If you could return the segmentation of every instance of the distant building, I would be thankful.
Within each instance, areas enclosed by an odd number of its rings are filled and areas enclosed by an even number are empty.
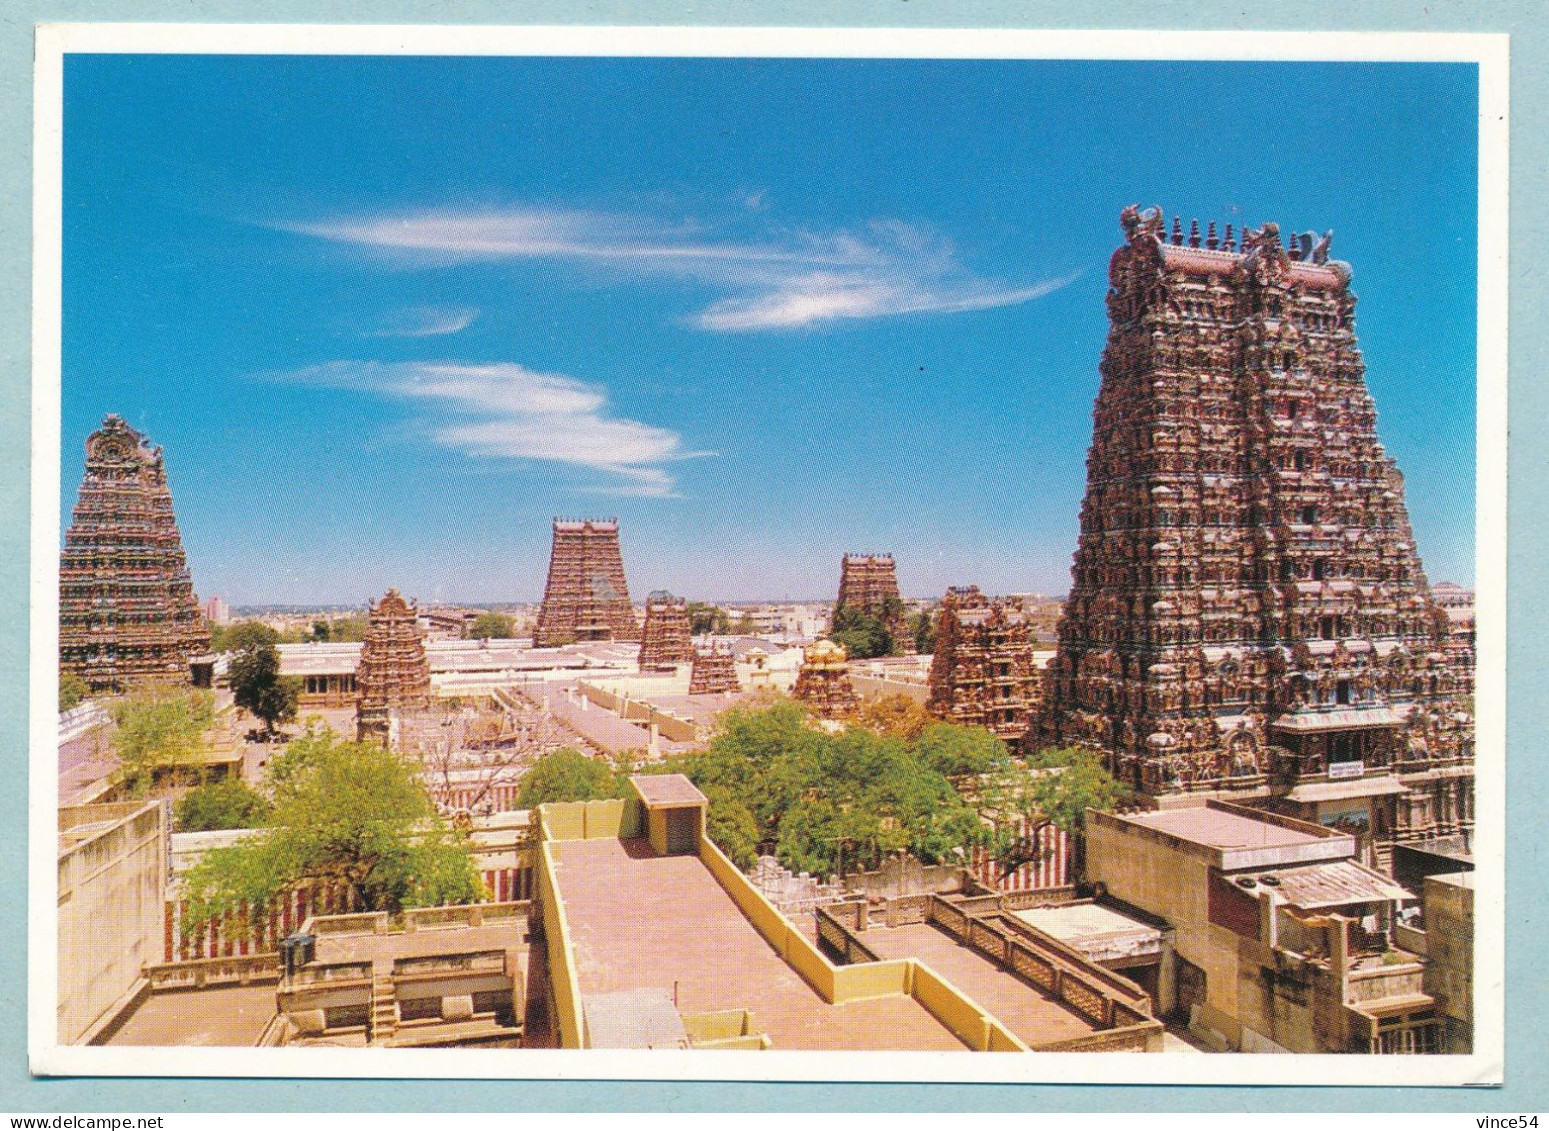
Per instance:
[[[914,643],[907,630],[894,560],[891,554],[846,554],[842,560],[839,593],[834,609],[832,627],[837,626],[837,619],[842,611],[851,610],[882,621],[894,644],[896,650],[911,654],[914,650]]]
[[[934,652],[931,658],[927,709],[934,717],[950,722],[987,728],[1010,744],[1020,748],[1037,719],[1042,697],[1043,673],[1035,657],[1036,638],[1022,612],[988,600],[976,586],[950,588],[936,615]]]
[[[621,555],[618,519],[590,519],[570,520],[556,518],[553,523],[553,537],[548,577],[534,637],[535,646],[544,647],[590,641],[639,641],[640,629],[629,596]]]
[[[418,625],[414,607],[403,599],[396,589],[389,589],[382,599],[371,606],[366,637],[361,648],[356,680],[359,698],[357,709],[357,737],[360,741],[388,739],[391,712],[428,706],[431,698],[430,669],[422,631]]]
[[[140,682],[191,682],[191,662],[208,652],[211,638],[195,595],[173,509],[162,453],[118,416],[110,413],[87,441],[85,473],[60,560],[59,653],[61,670],[79,675],[93,691],[121,692]]]
[[[231,619],[229,607],[222,597],[217,595],[211,597],[205,604],[203,612],[206,619],[209,623],[219,625],[227,625]]]
[[[641,670],[673,669],[680,664],[693,662],[695,657],[687,601],[664,591],[657,591],[650,594],[647,601],[639,660]]]

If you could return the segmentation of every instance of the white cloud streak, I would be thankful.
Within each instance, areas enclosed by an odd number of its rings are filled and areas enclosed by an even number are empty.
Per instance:
[[[562,374],[536,372],[514,363],[497,363],[337,361],[284,374],[283,380],[372,393],[423,406],[425,426],[434,442],[475,457],[556,462],[610,473],[612,482],[584,489],[596,493],[645,497],[671,497],[676,483],[661,464],[710,453],[684,451],[679,435],[671,430],[610,415],[604,389]]]
[[[753,238],[719,237],[699,223],[668,224],[645,217],[561,209],[512,208],[477,212],[447,210],[339,218],[327,221],[278,225],[281,229],[373,251],[412,265],[443,265],[474,261],[551,260],[602,269],[624,279],[668,276],[705,285],[723,293],[687,321],[700,329],[723,332],[787,330],[853,320],[926,313],[953,313],[1025,303],[1066,285],[1074,276],[1015,286],[979,277],[963,265],[954,246],[922,227],[892,220],[875,220],[852,232],[766,231]]]
[[[377,327],[364,332],[365,337],[403,337],[414,338],[451,335],[464,330],[478,318],[479,310],[472,308],[449,308],[420,306],[390,312]]]

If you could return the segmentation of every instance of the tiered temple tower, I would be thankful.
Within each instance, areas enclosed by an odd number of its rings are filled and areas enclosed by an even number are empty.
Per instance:
[[[852,554],[842,558],[840,586],[834,612],[835,619],[842,609],[849,608],[878,619],[883,622],[897,649],[911,655],[915,651],[913,641],[907,631],[894,560],[890,554]]]
[[[927,711],[943,721],[987,728],[1014,747],[1020,747],[1036,723],[1042,699],[1042,674],[1034,659],[1035,635],[1020,610],[1011,610],[985,597],[976,586],[949,588],[936,616],[936,641],[930,669]]]
[[[417,623],[417,610],[394,589],[389,589],[382,599],[371,606],[367,630],[357,669],[356,680],[359,696],[357,708],[357,737],[359,741],[385,740],[390,733],[392,712],[428,707],[431,695],[429,663],[424,642],[424,633]]]
[[[161,451],[116,415],[110,413],[86,442],[86,470],[62,553],[60,567],[60,669],[79,674],[93,691],[121,692],[138,682],[185,682],[191,679],[190,661],[209,650],[210,635],[195,596],[174,514]]]
[[[735,659],[731,651],[712,647],[707,650],[693,650],[688,694],[715,694],[736,693],[741,690],[735,667]]]
[[[1405,508],[1401,474],[1376,437],[1376,415],[1355,336],[1349,266],[1329,259],[1330,234],[1294,236],[1286,247],[1275,224],[1218,239],[1214,223],[1202,240],[1196,221],[1186,238],[1176,218],[1168,240],[1161,211],[1128,208],[1121,217],[1127,238],[1110,261],[1109,318],[1072,586],[1059,628],[1059,647],[1045,718],[1049,739],[1100,747],[1118,777],[1156,796],[1198,791],[1227,793],[1361,833],[1381,863],[1393,843],[1469,831],[1472,825],[1472,720],[1453,699],[1456,676],[1446,658],[1447,617],[1430,599]]]
[[[644,625],[638,663],[641,670],[669,670],[694,659],[691,628],[686,599],[675,597],[664,591],[651,592],[647,600]]]
[[[580,641],[637,641],[642,635],[630,601],[619,544],[618,519],[596,520],[554,519],[553,541],[547,582],[534,639],[535,647],[549,647]]]
[[[793,691],[793,697],[807,704],[821,718],[832,720],[842,719],[854,713],[860,705],[846,666],[846,653],[843,647],[826,638],[806,647]]]

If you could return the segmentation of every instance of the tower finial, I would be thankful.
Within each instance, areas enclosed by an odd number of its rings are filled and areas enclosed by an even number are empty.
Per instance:
[[[1171,242],[1174,245],[1181,245],[1183,241],[1181,222],[1181,217],[1175,216],[1173,219]]]
[[[1197,248],[1201,246],[1201,241],[1199,223],[1197,218],[1192,220],[1189,233],[1188,242],[1190,247]]]
[[[1208,225],[1208,230],[1206,240],[1206,247],[1212,250],[1219,249],[1220,243],[1217,235],[1216,222],[1212,219]]]
[[[1228,223],[1225,230],[1225,239],[1224,246],[1227,251],[1236,251],[1236,244],[1234,232],[1234,224]]]

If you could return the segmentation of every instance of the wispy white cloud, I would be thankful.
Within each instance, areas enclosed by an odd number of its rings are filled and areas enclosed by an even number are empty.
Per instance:
[[[284,380],[368,392],[419,405],[425,410],[422,422],[434,443],[482,458],[551,461],[609,473],[610,481],[583,489],[598,493],[647,497],[670,497],[676,483],[662,464],[710,453],[686,451],[677,432],[609,414],[605,389],[562,374],[536,372],[514,363],[498,363],[337,361],[279,375]]]
[[[1074,276],[1014,285],[980,277],[964,264],[955,247],[926,228],[894,220],[875,220],[851,231],[767,230],[737,238],[696,222],[667,223],[647,217],[549,208],[511,208],[476,212],[447,210],[347,217],[275,226],[314,237],[371,250],[411,264],[440,265],[468,261],[557,260],[608,271],[619,277],[669,276],[710,286],[722,294],[687,321],[702,329],[725,332],[791,329],[849,320],[927,313],[952,313],[1025,303],[1066,285]]]
[[[374,327],[364,332],[366,337],[408,337],[412,338],[451,335],[464,330],[477,319],[479,311],[473,308],[459,307],[453,308],[426,306],[417,306],[390,312]]]

